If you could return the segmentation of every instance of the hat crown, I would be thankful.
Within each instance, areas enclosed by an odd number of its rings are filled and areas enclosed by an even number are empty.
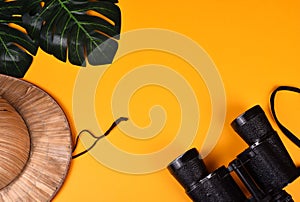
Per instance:
[[[24,121],[17,111],[4,99],[0,97],[0,152],[0,189],[4,188],[19,176],[27,162],[29,156],[30,150],[30,138],[28,130],[26,125]]]

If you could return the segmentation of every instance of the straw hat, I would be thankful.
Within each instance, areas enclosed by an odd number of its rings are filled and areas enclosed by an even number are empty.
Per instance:
[[[69,125],[64,113],[55,100],[42,90],[35,86],[25,81],[7,76],[0,75],[0,201],[50,201],[55,195],[63,183],[69,169],[69,165],[71,160],[72,140]]]

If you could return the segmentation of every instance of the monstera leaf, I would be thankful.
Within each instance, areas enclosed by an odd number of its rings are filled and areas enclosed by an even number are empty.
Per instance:
[[[22,8],[24,4],[24,1],[0,1],[0,73],[16,77],[23,77],[28,69],[32,62],[32,55],[35,55],[37,51],[37,44],[25,33],[13,27],[22,26]]]
[[[86,66],[86,60],[93,65],[98,65],[111,63],[118,47],[117,39],[120,32],[121,20],[121,15],[119,7],[115,4],[118,1],[110,0],[93,0],[89,1],[79,0],[46,0],[44,1],[37,0],[29,2],[24,9],[26,12],[23,16],[23,23],[29,34],[32,38],[38,39],[40,47],[46,52],[53,55],[60,60],[66,61],[68,55],[68,60],[73,64],[82,66]]]
[[[87,61],[92,65],[99,65],[111,63],[115,55],[118,45],[117,41],[119,38],[121,22],[121,13],[119,8],[116,4],[118,0],[33,0],[0,0],[0,73],[16,77],[23,77],[31,64],[33,57],[36,53],[39,46],[46,52],[65,62],[68,59],[71,63],[76,65],[85,66]]]

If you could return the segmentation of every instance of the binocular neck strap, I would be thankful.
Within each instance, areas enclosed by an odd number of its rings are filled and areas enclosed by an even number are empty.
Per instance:
[[[275,96],[277,92],[282,91],[289,91],[293,92],[300,93],[300,89],[295,87],[287,86],[280,86],[274,90],[271,95],[270,100],[271,111],[275,121],[279,127],[282,132],[295,144],[300,148],[300,140],[290,131],[284,126],[281,124],[277,117],[275,110]]]

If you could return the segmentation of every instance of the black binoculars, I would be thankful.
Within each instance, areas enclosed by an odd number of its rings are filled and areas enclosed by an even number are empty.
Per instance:
[[[230,124],[238,134],[249,146],[246,150],[239,154],[227,167],[223,166],[212,172],[208,171],[198,152],[195,148],[189,150],[169,164],[168,168],[171,173],[185,189],[189,197],[196,202],[288,202],[293,201],[292,196],[282,189],[298,177],[299,177],[300,171],[296,166],[290,156],[278,135],[273,129],[264,112],[260,106],[256,105],[241,115]],[[233,178],[230,173],[234,171],[248,190],[251,196],[247,197]]]

